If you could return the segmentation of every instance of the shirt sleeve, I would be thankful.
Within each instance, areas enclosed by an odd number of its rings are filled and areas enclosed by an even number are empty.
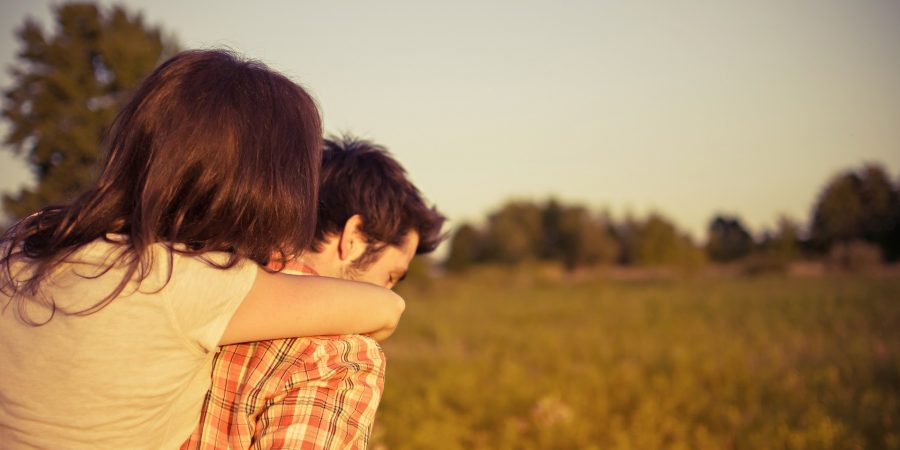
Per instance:
[[[175,321],[187,340],[210,352],[216,351],[220,340],[229,322],[254,283],[259,268],[253,261],[243,260],[233,267],[226,269],[220,269],[207,261],[225,262],[227,254],[208,254],[201,257],[194,257],[175,255],[169,297]]]
[[[307,358],[280,391],[267,401],[256,422],[252,448],[256,450],[325,448],[347,450],[363,450],[367,447],[376,411],[383,391],[385,360],[381,347],[372,339],[357,334],[330,338],[311,338],[316,347],[312,358]]]

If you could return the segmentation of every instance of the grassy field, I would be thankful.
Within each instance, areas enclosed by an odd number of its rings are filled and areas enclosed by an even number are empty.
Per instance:
[[[481,272],[462,278],[445,278],[403,289],[409,305],[399,331],[384,346],[388,359],[387,384],[370,449],[433,449],[900,449],[900,280],[841,276],[818,279],[763,278],[620,281],[599,279],[570,283],[492,272]]]

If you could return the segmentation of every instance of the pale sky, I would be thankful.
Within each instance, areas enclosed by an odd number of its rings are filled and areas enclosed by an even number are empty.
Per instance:
[[[349,131],[386,145],[405,166],[421,190],[456,223],[479,219],[509,198],[542,199],[552,196],[612,212],[615,218],[658,210],[700,239],[715,212],[738,214],[754,232],[773,225],[782,213],[805,222],[820,188],[838,171],[871,162],[882,163],[896,181],[900,172],[900,2],[894,1],[618,1],[537,2],[533,1],[322,1],[246,2],[150,0],[124,3],[176,37],[184,48],[227,46],[266,63],[303,85],[318,99],[328,132]],[[58,2],[2,0],[0,64],[9,67],[19,46],[12,34],[27,14],[51,26],[49,6]],[[30,177],[22,164],[0,151],[0,190],[11,191]],[[0,85],[8,87],[9,77],[2,75]]]

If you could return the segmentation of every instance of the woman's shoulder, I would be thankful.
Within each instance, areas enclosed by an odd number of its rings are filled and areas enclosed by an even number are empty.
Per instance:
[[[228,252],[220,251],[212,251],[201,253],[189,252],[187,244],[177,243],[156,242],[149,245],[137,255],[127,236],[118,234],[107,234],[107,235],[83,245],[66,258],[66,262],[77,264],[88,264],[103,267],[107,267],[128,264],[136,260],[142,265],[147,266],[144,271],[156,266],[161,267],[171,265],[174,270],[202,270],[203,268],[225,270],[234,268],[238,270],[256,265],[252,262]]]
[[[226,252],[209,252],[192,255],[184,244],[154,243],[138,254],[129,243],[126,235],[108,235],[85,244],[70,254],[59,268],[59,275],[65,277],[119,280],[127,276],[144,292],[208,291],[212,292],[233,286],[235,282],[255,278],[257,264]]]

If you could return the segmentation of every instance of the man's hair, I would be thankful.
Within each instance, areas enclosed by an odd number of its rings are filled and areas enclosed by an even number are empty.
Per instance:
[[[420,192],[407,178],[406,170],[382,146],[350,136],[329,137],[325,140],[320,175],[318,220],[312,247],[313,251],[320,251],[327,236],[340,233],[348,219],[358,213],[362,218],[361,231],[370,247],[356,263],[358,268],[362,268],[374,261],[385,247],[401,245],[408,232],[415,231],[420,235],[416,254],[424,254],[432,252],[446,236],[441,231],[445,218],[437,209],[426,204]]]

